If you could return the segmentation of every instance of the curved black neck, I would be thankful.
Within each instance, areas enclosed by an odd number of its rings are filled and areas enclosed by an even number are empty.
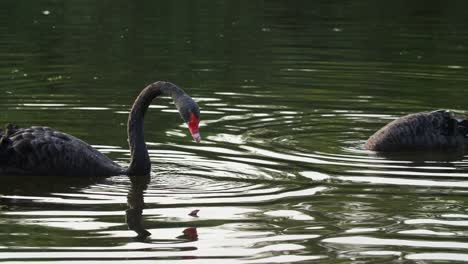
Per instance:
[[[149,175],[151,170],[151,164],[147,148],[144,137],[144,116],[153,99],[161,95],[171,96],[175,102],[178,97],[185,94],[183,90],[179,88],[175,85],[169,82],[158,81],[145,87],[136,99],[129,115],[127,127],[129,145],[131,153],[131,161],[126,174],[129,175]]]

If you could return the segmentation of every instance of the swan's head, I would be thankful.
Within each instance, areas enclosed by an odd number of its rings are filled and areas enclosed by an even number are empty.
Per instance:
[[[180,114],[182,118],[187,125],[192,136],[195,142],[201,142],[201,137],[199,132],[200,112],[198,104],[189,96],[183,96],[176,104]]]

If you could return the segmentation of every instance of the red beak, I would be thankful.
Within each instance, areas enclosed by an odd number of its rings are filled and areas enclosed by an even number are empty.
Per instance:
[[[199,121],[200,121],[192,112],[191,114],[191,118],[189,123],[188,124],[189,130],[193,138],[197,143],[201,141],[201,137],[199,131]]]

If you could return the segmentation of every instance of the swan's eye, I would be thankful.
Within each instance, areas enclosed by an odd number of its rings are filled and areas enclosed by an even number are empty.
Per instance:
[[[199,132],[199,124],[200,120],[199,119],[194,113],[190,112],[190,120],[188,123],[188,125],[190,132],[192,135],[195,141],[198,142],[201,140]]]

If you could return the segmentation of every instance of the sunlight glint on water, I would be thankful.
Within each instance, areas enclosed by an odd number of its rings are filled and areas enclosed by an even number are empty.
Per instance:
[[[129,165],[130,155],[126,139],[127,115],[135,97],[144,85],[160,79],[172,81],[190,93],[201,107],[201,144],[194,143],[169,99],[158,99],[150,108],[145,118],[145,134],[152,166],[151,178],[131,178],[122,175],[101,179],[69,179],[61,177],[1,177],[0,188],[0,263],[192,263],[334,263],[342,261],[442,263],[468,260],[467,157],[459,153],[383,156],[363,149],[366,138],[386,123],[406,113],[447,108],[465,113],[466,61],[463,56],[468,32],[466,4],[437,6],[407,3],[404,7],[382,2],[352,1],[348,3],[307,1],[287,2],[230,2],[174,4],[162,1],[145,1],[113,5],[41,0],[33,2],[0,3],[0,87],[1,121],[22,126],[47,125],[83,139],[120,164]],[[130,227],[133,220],[152,233],[143,240]],[[196,227],[197,237],[182,235]]]

